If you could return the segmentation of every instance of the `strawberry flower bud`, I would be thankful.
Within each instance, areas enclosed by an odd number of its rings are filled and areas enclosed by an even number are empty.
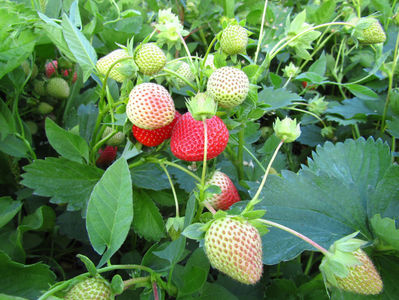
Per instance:
[[[297,125],[296,121],[288,117],[287,117],[281,121],[278,117],[273,125],[273,128],[277,137],[286,143],[289,143],[294,141],[300,136],[301,132],[299,122]]]
[[[299,67],[295,66],[291,61],[290,64],[283,69],[284,75],[285,77],[292,78],[296,76],[299,72]]]
[[[158,21],[155,25],[155,28],[159,31],[158,38],[160,41],[164,41],[173,43],[177,42],[180,38],[180,36],[184,36],[189,33],[184,29],[177,16],[171,12],[171,8],[164,10],[160,10],[158,14]]]
[[[316,115],[320,115],[325,112],[328,106],[328,102],[324,101],[324,97],[320,97],[316,96],[316,97],[312,99],[309,103],[308,108],[309,111],[315,113]]]

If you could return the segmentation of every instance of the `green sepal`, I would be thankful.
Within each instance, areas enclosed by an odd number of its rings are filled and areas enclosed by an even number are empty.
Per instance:
[[[193,223],[186,227],[181,234],[190,239],[196,240],[200,240],[204,238],[206,230],[204,230],[204,224],[202,223]]]
[[[262,236],[269,232],[268,225],[256,219],[250,219],[252,220],[248,220],[248,224],[249,223],[257,229],[260,235],[261,236]]]
[[[214,100],[213,97],[206,93],[198,93],[197,95],[186,102],[186,105],[193,118],[196,120],[201,121],[205,119],[209,119],[213,117],[216,113],[217,109],[217,104]]]
[[[266,210],[255,210],[253,211],[249,211],[245,212],[242,214],[241,215],[245,218],[249,220],[258,219],[262,217],[266,214]]]
[[[84,263],[87,270],[93,278],[94,277],[98,274],[98,272],[93,262],[87,257],[81,254],[77,254],[76,256]]]
[[[113,276],[111,283],[111,289],[112,293],[118,295],[123,293],[124,289],[124,285],[122,277],[118,274],[117,274]]]
[[[184,227],[184,217],[175,217],[173,218],[169,218],[167,221],[165,226],[168,233],[172,240],[173,240],[177,239],[180,235]]]

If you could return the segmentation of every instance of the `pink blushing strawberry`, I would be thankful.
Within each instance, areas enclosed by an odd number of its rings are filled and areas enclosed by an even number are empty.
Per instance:
[[[52,76],[56,72],[58,68],[58,62],[57,60],[53,60],[50,62],[46,63],[45,67],[45,71],[47,78],[53,77]]]
[[[220,171],[215,171],[211,179],[207,183],[207,185],[213,185],[217,186],[221,189],[221,193],[217,194],[214,194],[206,199],[206,200],[213,208],[218,209],[226,210],[233,204],[240,201],[240,197],[236,188],[230,178],[224,173]]]

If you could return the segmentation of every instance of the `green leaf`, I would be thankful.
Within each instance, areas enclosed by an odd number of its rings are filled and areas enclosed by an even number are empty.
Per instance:
[[[332,114],[337,114],[342,116],[346,119],[359,118],[365,118],[365,116],[374,115],[379,115],[376,111],[369,107],[369,102],[359,98],[354,98],[350,99],[346,99],[340,104],[336,103],[335,105],[328,105],[330,106],[326,111],[327,113]]]
[[[317,147],[317,152],[313,154],[313,159],[308,159],[308,167],[302,165],[302,170],[297,174],[286,171],[281,172],[282,177],[271,176],[263,190],[260,196],[261,202],[255,209],[267,209],[266,218],[289,227],[307,236],[327,249],[335,240],[359,230],[365,238],[372,239],[372,234],[369,230],[368,222],[368,209],[379,213],[379,208],[373,209],[373,199],[382,198],[390,178],[394,178],[396,173],[390,173],[391,158],[388,145],[379,141],[359,139],[355,140],[348,140],[344,143],[325,143],[323,147]],[[304,250],[314,250],[311,246],[296,237],[276,228],[269,228],[270,232],[262,237],[264,253],[263,258],[265,264],[275,264],[283,260],[288,260],[293,258]],[[384,208],[388,207],[395,213],[394,207],[398,207],[392,197],[396,194],[388,193],[386,204],[382,204]],[[250,181],[250,194],[254,195],[259,185]],[[393,191],[398,185],[391,181]],[[383,184],[384,179],[387,183]]]
[[[383,248],[394,249],[399,252],[399,229],[397,229],[395,224],[395,220],[388,218],[383,218],[378,214],[371,218],[371,224],[373,231],[378,238],[380,243]],[[377,245],[378,248],[381,245]]]
[[[24,141],[19,138],[15,135],[9,135],[2,141],[0,141],[0,151],[1,151],[11,156],[22,158],[23,157],[27,157],[28,155],[29,148],[28,147],[24,142]]]
[[[15,122],[12,114],[6,103],[2,100],[0,102],[0,142],[10,134],[16,132],[15,126]]]
[[[31,164],[24,167],[25,173],[22,175],[23,179],[20,183],[34,190],[35,194],[42,196],[51,197],[50,202],[59,204],[67,202],[69,210],[79,210],[85,207],[94,186],[103,174],[102,170],[95,167],[81,164],[62,158],[47,157],[46,160],[36,160]]]
[[[173,274],[173,278],[178,288],[178,297],[192,294],[202,289],[206,281],[209,272],[210,266],[209,261],[206,256],[203,248],[197,248],[192,254],[188,260],[184,268],[179,269],[175,269],[175,272]]]
[[[165,174],[156,164],[147,163],[131,169],[132,181],[134,186],[146,189],[155,190],[157,191],[170,188],[169,182]]]
[[[26,265],[14,262],[5,254],[0,251],[0,282],[2,283],[0,286],[0,293],[4,293],[8,295],[23,297],[30,299],[37,299],[41,295],[43,291],[48,289],[54,282],[56,277],[47,265],[40,263]]]
[[[198,240],[204,238],[205,232],[200,228],[203,228],[204,223],[193,223],[185,228],[182,233],[182,235],[186,236],[188,238]]]
[[[165,227],[162,216],[157,208],[151,199],[146,192],[142,190],[138,191],[134,190],[134,211],[133,228],[135,232],[147,240],[152,240],[157,241],[165,236]]]
[[[398,220],[399,212],[399,201],[394,201],[399,199],[399,166],[395,164],[390,166],[386,171],[382,179],[379,182],[373,194],[372,192],[368,205],[368,214],[370,219],[376,214],[381,214],[381,217],[388,217],[393,219]]]
[[[313,84],[323,84],[323,83],[327,78],[322,75],[315,72],[313,72],[309,71],[301,74],[296,77],[297,80],[300,80],[312,83]]]
[[[369,88],[365,86],[357,84],[345,84],[344,86],[353,94],[357,97],[361,99],[368,100],[376,100],[380,99],[379,95]]]
[[[328,1],[324,1],[320,4],[313,4],[312,6],[308,5],[306,8],[307,13],[309,22],[311,23],[318,24],[326,23],[332,20],[335,16],[336,15],[335,10],[337,4],[335,0],[326,0]]]
[[[130,229],[133,218],[133,209],[132,186],[129,169],[125,158],[120,158],[107,169],[102,177],[95,186],[89,200],[87,211],[86,227],[89,235],[90,241],[96,252],[104,255],[98,265],[100,266],[109,260],[112,256],[121,246],[125,240]]]
[[[83,71],[83,81],[87,80],[95,67],[97,60],[97,54],[92,46],[86,38],[71,22],[67,15],[64,13],[62,17],[62,22],[63,34],[66,41],[70,50],[73,54]]]
[[[78,254],[77,257],[84,263],[87,270],[90,274],[93,277],[97,275],[98,273],[96,268],[94,264],[88,257],[81,254]]]
[[[324,76],[326,71],[327,61],[327,59],[325,53],[323,52],[317,60],[310,66],[308,71],[312,73],[316,73],[320,75],[320,76]],[[326,1],[326,3],[331,2],[329,3],[334,2],[332,3],[336,2],[331,0],[330,1]]]
[[[14,296],[7,295],[0,293],[0,299],[5,300],[27,300],[27,298],[23,298]]]
[[[397,139],[399,138],[399,118],[394,118],[393,121],[389,120],[387,122],[387,130],[391,135]]]
[[[3,197],[0,197],[0,228],[7,224],[20,210],[22,206],[22,205],[21,201],[16,200],[14,201],[11,197],[7,196]]]
[[[49,142],[52,147],[61,155],[70,160],[80,163],[82,163],[82,157],[87,163],[89,159],[89,148],[85,140],[80,136],[67,131],[57,125],[54,121],[49,118],[46,118],[45,125],[46,134]]]
[[[93,103],[89,103],[91,104],[85,105],[83,104],[79,106],[77,114],[78,115],[79,133],[88,143],[92,140],[91,139],[95,126],[98,115],[98,109]]]
[[[22,232],[33,230],[38,231],[50,231],[54,228],[55,220],[55,213],[53,209],[49,206],[43,205],[38,208],[34,213],[27,216],[23,218],[21,225],[17,228]]]
[[[63,35],[62,27],[58,24],[45,15],[39,12],[38,13],[39,17],[45,22],[43,29],[47,34],[48,37],[60,51],[62,53],[71,61],[75,61],[75,58],[71,51],[70,51]],[[50,4],[52,4],[56,3],[56,1],[51,1]],[[57,15],[58,17],[58,12]]]
[[[153,254],[161,258],[169,261],[172,267],[174,265],[181,260],[183,253],[185,249],[186,238],[182,236],[179,237],[179,238],[169,243],[167,247],[161,250],[155,251],[153,251]]]
[[[34,30],[36,26],[37,19],[34,11],[26,7],[22,4],[15,3],[15,1],[2,1],[2,4],[0,8],[0,79],[5,75],[21,65],[21,64],[33,51],[37,39],[37,35]]]
[[[261,107],[266,111],[270,111],[290,105],[292,102],[297,101],[303,100],[302,97],[283,88],[275,89],[271,87],[266,87],[258,94],[259,102],[262,106]]]

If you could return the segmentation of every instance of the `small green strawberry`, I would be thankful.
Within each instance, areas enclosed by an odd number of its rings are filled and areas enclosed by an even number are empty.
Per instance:
[[[126,113],[129,120],[139,128],[152,130],[166,126],[174,120],[175,116],[175,109],[174,102],[167,89],[158,84],[152,83],[142,83],[133,88],[129,95],[129,100],[126,109]]]
[[[47,93],[45,83],[43,80],[34,80],[33,84],[34,90],[39,96],[45,96]]]
[[[366,244],[367,242],[354,238],[358,233],[356,232],[337,241],[331,246],[328,252],[324,257],[320,265],[320,269],[322,273],[327,286],[334,286],[345,291],[366,295],[375,295],[381,293],[383,287],[383,283],[377,270],[368,256],[360,247]]]
[[[26,60],[22,62],[21,66],[25,74],[26,75],[28,76],[31,72],[31,75],[30,79],[34,79],[38,74],[38,68],[36,64],[34,63],[33,62],[32,69],[31,71],[30,62],[27,60]]]
[[[64,298],[66,300],[109,300],[113,299],[113,297],[110,285],[106,280],[99,276],[95,277],[89,278],[80,282],[73,286],[71,290],[68,291]]]
[[[145,75],[153,75],[157,73],[165,66],[166,62],[166,57],[162,50],[154,43],[148,43],[141,46],[137,51],[134,58],[135,62],[139,68],[139,71]]]
[[[121,132],[119,131],[110,138],[107,140],[106,145],[113,146],[118,146],[122,144],[125,140],[125,135]],[[112,128],[108,126],[107,126],[104,131],[102,137],[103,138],[104,138],[112,132]]]
[[[376,44],[385,42],[386,38],[386,35],[384,30],[379,21],[375,19],[371,23],[368,27],[362,30],[362,35],[359,39],[360,43],[365,44]]]
[[[220,43],[221,48],[224,53],[231,55],[239,54],[240,53],[244,53],[246,49],[248,41],[248,34],[245,28],[239,25],[230,25],[224,29],[221,36]]]
[[[68,98],[70,94],[70,88],[68,84],[68,82],[61,78],[51,78],[48,82],[46,87],[48,95],[49,95],[56,98],[63,99]]]
[[[128,58],[130,56],[126,50],[122,49],[117,49],[108,54],[97,61],[96,66],[99,72],[104,75],[108,72],[109,68],[117,61],[124,58]],[[123,62],[120,62],[115,65],[111,70],[108,76],[118,82],[123,82],[126,78],[127,80],[127,76],[121,72],[121,68],[123,67]]]
[[[240,104],[244,101],[248,94],[249,88],[249,80],[247,76],[243,71],[233,67],[226,66],[218,69],[213,72],[210,77],[207,84],[207,91],[215,100],[221,107],[228,108],[234,107]]]
[[[37,108],[37,112],[40,114],[48,114],[53,111],[54,107],[49,104],[45,102],[40,102]]]
[[[245,284],[255,284],[260,280],[263,271],[262,252],[262,244],[259,232],[256,228],[246,221],[237,220],[229,217],[225,217],[214,221],[206,232],[205,237],[205,252],[212,266],[236,280]]]
[[[190,66],[188,63],[184,62],[180,62],[180,63],[176,71],[176,73],[185,78],[190,82],[192,82],[195,80],[195,76],[191,70]],[[182,79],[178,78],[177,79],[177,83],[179,87],[186,86],[187,84]]]

